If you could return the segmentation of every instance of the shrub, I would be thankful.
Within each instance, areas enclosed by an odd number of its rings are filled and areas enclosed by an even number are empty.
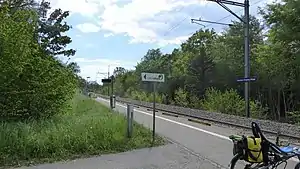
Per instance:
[[[189,107],[197,108],[201,108],[201,101],[197,96],[193,95],[189,97],[190,103],[189,102]]]
[[[296,124],[299,125],[300,123],[300,111],[296,111],[292,112],[287,112],[287,117],[286,121],[287,121],[292,124]]]
[[[184,106],[182,107],[187,107],[189,105],[188,100],[188,93],[181,88],[180,88],[176,90],[175,93],[175,97],[174,99],[175,105]]]
[[[206,98],[201,101],[201,107],[206,110],[211,111],[215,111],[228,114],[241,116],[245,116],[245,102],[237,92],[236,90],[232,89],[228,90],[223,93],[220,91],[213,88],[210,88],[206,90],[205,97]],[[251,101],[250,100],[250,105],[251,117],[258,118],[256,117],[261,117],[264,112],[265,114],[265,109],[260,106],[257,102]]]
[[[12,16],[6,15],[7,11],[1,9],[0,14],[1,21],[0,26],[0,58],[1,56],[0,65],[0,89],[1,93],[0,98],[0,107],[1,111],[0,116],[2,118],[8,118],[18,120],[22,119],[50,117],[57,113],[62,112],[67,106],[68,101],[73,97],[76,87],[76,80],[74,75],[72,72],[51,56],[45,55],[43,51],[37,43],[35,36],[35,15],[29,11],[25,10],[24,11],[20,10],[13,14]],[[32,20],[32,22],[28,22],[28,18]]]
[[[156,103],[162,103],[163,102],[163,98],[161,94],[157,93],[155,93],[155,99]],[[149,93],[146,101],[151,102],[153,102],[153,92],[151,93]]]
[[[132,91],[131,93],[131,97],[136,100],[143,101],[147,101],[148,97],[146,92],[142,91],[143,92],[137,91]]]

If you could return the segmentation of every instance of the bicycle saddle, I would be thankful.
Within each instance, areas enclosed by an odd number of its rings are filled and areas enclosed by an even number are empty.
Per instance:
[[[286,146],[284,147],[280,147],[280,150],[286,153],[290,153],[293,152],[293,148],[295,147],[290,146]]]

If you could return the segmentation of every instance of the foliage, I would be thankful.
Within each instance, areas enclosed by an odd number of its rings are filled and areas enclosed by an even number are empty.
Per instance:
[[[223,93],[221,91],[217,90],[214,88],[208,88],[205,94],[205,98],[201,103],[201,107],[206,110],[211,111],[215,111],[228,114],[241,116],[245,116],[245,102],[240,95],[238,95],[237,91],[233,89],[227,90]],[[265,110],[256,103],[254,101],[250,101],[250,108],[252,113],[252,117],[256,118],[258,117],[262,117],[260,113],[264,113]]]
[[[124,97],[130,97],[147,101],[152,91],[152,86],[150,83],[140,82],[140,72],[149,72],[164,73],[166,78],[166,82],[157,85],[157,91],[164,99],[164,103],[168,103],[197,108],[203,108],[213,111],[244,116],[244,84],[235,81],[239,78],[244,77],[244,36],[243,23],[238,21],[234,21],[231,26],[220,33],[216,33],[213,29],[199,29],[177,48],[170,53],[164,53],[159,49],[149,49],[134,71],[128,71],[123,68],[116,69],[117,74],[115,82],[115,94]],[[295,123],[291,118],[290,112],[298,117],[300,106],[300,56],[300,37],[299,33],[300,23],[299,13],[300,9],[299,1],[283,0],[283,3],[277,2],[268,5],[260,10],[260,14],[264,20],[261,21],[252,15],[250,18],[250,55],[251,71],[250,75],[258,77],[258,81],[250,83],[251,111],[251,116],[256,118],[271,119],[281,121],[289,121]],[[263,30],[267,27],[267,31]]]
[[[131,97],[136,100],[151,102],[153,102],[153,97],[154,99],[153,93],[151,93],[147,94],[146,92],[142,91],[141,92],[137,91],[133,91],[131,94]],[[155,95],[155,101],[158,103],[162,103],[162,98],[157,92]]]
[[[186,107],[188,106],[188,101],[187,103],[188,97],[187,92],[185,91],[181,88],[179,88],[179,89],[175,91],[175,95],[174,102],[175,105],[178,105]]]
[[[297,112],[287,112],[287,121],[288,121],[293,124],[298,124],[299,126],[300,122],[300,112],[299,111]]]
[[[136,100],[144,101],[148,101],[147,98],[148,100],[147,96],[148,95],[144,92],[133,91],[131,94],[132,98]]]
[[[56,9],[48,15],[50,3],[43,0],[39,3],[32,0],[5,0],[0,2],[0,95],[0,166],[6,166],[54,161],[88,155],[97,155],[107,153],[123,151],[131,149],[152,146],[151,132],[134,122],[134,139],[126,140],[124,130],[126,119],[121,115],[117,115],[104,106],[78,93],[87,88],[91,98],[94,97],[93,93],[101,88],[98,83],[87,81],[79,76],[80,68],[78,64],[69,60],[75,54],[75,50],[66,48],[73,40],[65,34],[72,27],[63,21],[68,17],[69,12]],[[128,80],[133,82],[127,86],[128,90],[135,83],[135,79],[128,76]],[[68,60],[65,64],[58,56],[65,56]],[[158,138],[156,144],[161,144],[163,140]]]
[[[201,105],[205,110],[212,111],[218,111],[218,112],[230,114],[235,115],[240,115],[243,113],[244,103],[244,102],[241,97],[237,94],[235,90],[231,89],[223,93],[220,91],[213,88],[209,89],[208,88],[205,94],[206,98],[203,100]]]
[[[69,26],[60,24],[67,15],[67,13],[63,14],[62,10],[54,11],[49,18],[41,27],[40,15],[36,11],[31,2],[25,3],[24,1],[20,7],[16,6],[13,7],[13,3],[8,3],[10,6],[4,4],[11,1],[6,1],[0,5],[0,16],[1,20],[0,27],[0,83],[0,98],[1,118],[17,120],[46,118],[62,112],[68,108],[68,102],[74,95],[77,85],[77,76],[73,70],[79,66],[62,64],[55,56],[62,53],[71,53],[64,49],[67,44],[71,42],[69,37],[64,36],[60,36],[61,32],[67,31]],[[52,38],[51,42],[47,43],[36,35],[40,35],[49,40],[50,36],[57,37],[63,37],[69,40],[63,40],[59,38]],[[49,20],[56,20],[51,23]],[[21,2],[15,4],[20,5]]]
[[[47,120],[41,121],[13,122],[5,122],[0,124],[0,166],[16,165],[21,164],[46,162],[73,158],[77,158],[81,156],[92,155],[96,155],[110,153],[125,151],[137,148],[148,147],[152,146],[152,139],[150,131],[138,124],[134,122],[133,139],[126,139],[124,127],[126,124],[126,119],[120,114],[114,113],[108,108],[87,97],[77,94],[72,101],[72,108],[66,114],[57,116]],[[155,144],[162,144],[163,140],[158,136]]]

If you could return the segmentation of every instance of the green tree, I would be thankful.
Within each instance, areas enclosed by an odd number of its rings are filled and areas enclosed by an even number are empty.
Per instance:
[[[70,62],[72,63],[67,64],[67,67],[75,74],[77,74],[81,72],[79,65],[75,62]]]
[[[213,29],[201,29],[196,32],[177,48],[170,53],[163,54],[160,49],[149,49],[134,71],[118,71],[118,76],[116,76],[116,89],[125,96],[149,101],[151,96],[152,88],[151,84],[141,82],[140,77],[141,72],[158,72],[166,74],[166,82],[159,84],[157,90],[159,95],[164,95],[164,102],[180,105],[207,109],[213,111],[218,111],[229,114],[240,115],[244,115],[244,87],[243,83],[236,83],[237,79],[244,76],[244,34],[243,23],[239,21],[235,21],[231,26],[227,28],[220,34],[216,34]],[[299,1],[287,0],[283,0],[283,3],[275,3],[265,6],[260,12],[263,18],[263,23],[253,16],[250,16],[250,55],[251,71],[250,76],[258,76],[257,82],[251,82],[250,101],[252,116],[258,118],[280,120],[280,121],[287,120],[296,124],[299,116],[300,102],[300,56],[300,33],[299,35],[300,24],[299,19],[300,7]],[[264,28],[268,27],[269,31],[263,33]],[[212,86],[215,90],[210,90]]]
[[[46,48],[38,44],[36,37],[37,33],[37,26],[39,21],[37,12],[30,8],[15,8],[2,4],[0,10],[0,16],[1,20],[0,27],[0,75],[1,73],[0,82],[1,82],[0,89],[1,94],[0,98],[1,116],[3,118],[8,118],[18,120],[32,118],[46,118],[58,113],[63,112],[65,108],[67,108],[69,100],[72,98],[76,88],[76,78],[74,73],[58,60],[45,52]]]

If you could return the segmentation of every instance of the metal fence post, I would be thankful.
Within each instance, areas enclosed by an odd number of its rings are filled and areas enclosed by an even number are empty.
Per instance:
[[[116,96],[115,95],[111,95],[110,98],[110,107],[111,109],[115,108],[116,104]]]
[[[112,108],[115,108],[116,106],[116,96],[114,95],[112,95]]]
[[[133,105],[129,104],[127,104],[127,137],[130,138],[132,137],[133,129]]]

